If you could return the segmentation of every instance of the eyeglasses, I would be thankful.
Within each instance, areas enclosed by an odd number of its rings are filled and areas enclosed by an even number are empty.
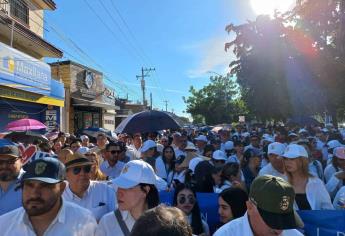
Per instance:
[[[193,205],[194,203],[195,205],[196,199],[193,197],[195,196],[190,196],[186,197],[184,196],[180,196],[178,199],[178,203],[181,204],[186,204],[188,201],[188,203]]]
[[[15,163],[19,158],[14,158],[16,159],[4,160],[0,160],[0,165],[6,164],[7,165],[14,165]]]
[[[118,154],[122,152],[121,150],[113,150],[108,152],[112,153],[110,154]]]
[[[78,167],[74,167],[73,170],[72,169],[74,175],[78,175],[81,171],[82,169],[84,173],[90,173],[91,169],[91,165],[86,165],[88,166]]]

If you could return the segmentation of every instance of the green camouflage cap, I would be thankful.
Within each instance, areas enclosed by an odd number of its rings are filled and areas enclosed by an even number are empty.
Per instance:
[[[274,229],[288,229],[299,228],[303,227],[303,223],[301,219],[298,215],[293,208],[295,197],[295,193],[293,188],[288,182],[281,178],[269,175],[265,175],[256,178],[252,183],[250,188],[249,199],[256,205],[261,216],[267,225]]]

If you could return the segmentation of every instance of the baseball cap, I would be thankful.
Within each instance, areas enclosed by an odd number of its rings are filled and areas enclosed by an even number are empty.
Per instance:
[[[333,155],[336,157],[340,159],[345,159],[345,147],[341,146],[342,147],[336,147],[333,151]]]
[[[208,142],[207,137],[204,135],[200,135],[196,138],[194,139],[197,141],[199,141]]]
[[[187,144],[187,146],[185,148],[186,152],[188,150],[194,151],[192,150],[196,151],[197,149],[193,143],[188,141]]]
[[[231,141],[227,141],[226,143],[225,141],[224,148],[226,150],[230,150],[234,149],[234,143]]]
[[[90,151],[91,150],[87,147],[81,147],[79,148],[78,148],[77,152],[84,155]]]
[[[308,133],[309,132],[305,129],[301,129],[297,132],[300,134],[304,133]]]
[[[176,155],[175,163],[179,164],[179,165],[183,163],[186,157],[183,153],[181,154],[177,156]]]
[[[226,155],[223,151],[219,150],[215,150],[217,151],[213,152],[212,157],[212,159],[218,160],[222,160],[226,161],[227,159]]]
[[[157,147],[156,143],[152,140],[146,140],[143,144],[140,150],[142,153],[147,151],[152,148]]]
[[[151,165],[141,160],[134,160],[125,164],[119,176],[113,180],[113,183],[117,186],[124,189],[128,189],[134,187],[140,183],[156,185],[158,178],[155,173]]]
[[[299,135],[295,134],[297,133],[291,132],[287,135],[290,137],[297,137]]]
[[[81,141],[83,141],[87,139],[88,141],[89,139],[90,138],[86,135],[81,135],[80,137]]]
[[[337,140],[332,140],[327,143],[328,149],[331,149],[342,146],[342,144]]]
[[[284,144],[277,142],[273,142],[275,143],[272,143],[268,145],[268,149],[267,154],[274,154],[279,156],[283,155],[284,151],[286,147]]]
[[[264,175],[256,178],[252,183],[250,189],[249,198],[256,206],[262,218],[267,225],[273,229],[283,230],[286,229],[302,228],[304,226],[303,222],[299,216],[294,209],[293,206],[295,198],[295,193],[293,188],[288,182],[281,178],[270,175]]]
[[[78,166],[92,165],[93,163],[84,155],[78,152],[77,152],[73,154],[68,153],[66,156],[66,160],[65,163],[64,163],[67,169],[70,168]]]
[[[65,165],[56,158],[49,157],[45,157],[43,158],[37,159],[29,163],[22,168],[25,172],[22,176],[20,180],[20,182],[22,182],[26,180],[38,180],[47,183],[53,184],[58,183],[64,181],[66,172]]]
[[[308,154],[306,150],[302,145],[295,144],[291,144],[287,146],[282,156],[286,158],[294,159],[295,158],[301,157],[308,158]]]
[[[4,157],[15,158],[22,156],[20,154],[19,148],[15,145],[5,145],[0,147],[0,158]]]

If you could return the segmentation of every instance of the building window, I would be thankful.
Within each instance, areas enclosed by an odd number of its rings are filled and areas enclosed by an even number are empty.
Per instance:
[[[21,22],[27,25],[29,24],[29,9],[27,5],[24,0],[10,0],[10,10],[11,16],[15,18]]]

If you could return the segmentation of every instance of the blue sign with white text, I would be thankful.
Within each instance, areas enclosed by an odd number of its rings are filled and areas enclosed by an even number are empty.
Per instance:
[[[0,85],[27,91],[44,95],[49,95],[51,88],[51,70],[49,65],[41,61],[23,53],[0,42]]]

